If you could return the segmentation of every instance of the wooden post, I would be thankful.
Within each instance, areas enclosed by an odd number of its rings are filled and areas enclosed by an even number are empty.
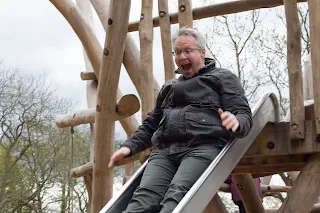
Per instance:
[[[240,195],[242,201],[248,213],[253,213],[257,212],[262,213],[264,212],[264,207],[263,207],[261,199],[259,195],[255,184],[251,175],[249,174],[245,174],[243,175],[232,175],[232,178],[237,187],[237,189]]]
[[[97,87],[97,81],[91,80],[87,80],[86,84],[87,104],[88,108],[94,107],[96,105]],[[90,1],[88,0],[77,0],[76,2],[83,15],[89,26],[93,29],[93,18]],[[88,176],[84,177],[84,181],[86,186],[88,197],[88,208],[90,209],[92,197],[92,173]],[[93,161],[94,154],[95,134],[95,124],[90,124],[90,161]],[[85,51],[85,49],[83,46],[83,51],[84,59],[86,70],[87,72],[93,70],[89,59]],[[96,78],[95,74],[96,73],[92,72],[94,77],[95,78]]]
[[[124,46],[127,33],[131,1],[129,0],[110,0],[110,15],[108,21],[108,35],[106,36],[100,75],[99,74],[98,94],[96,112],[96,133],[95,154],[95,158],[93,170],[93,184],[91,213],[99,212],[102,207],[112,198],[113,175],[113,169],[107,169],[107,163],[113,153],[113,149],[114,133],[116,113],[114,109],[116,102],[118,82],[119,82],[121,64],[123,59]]]
[[[300,173],[297,179],[288,194],[279,211],[279,213],[309,213],[317,199],[320,193],[320,175],[319,177],[320,169],[320,153],[316,153],[318,154],[313,154],[309,156],[305,166]]]
[[[304,96],[304,100],[309,100],[314,99],[313,96],[313,80],[312,71],[311,56],[309,53],[305,58],[303,68],[303,86]]]
[[[303,139],[305,134],[304,126],[305,114],[304,109],[303,86],[301,62],[301,29],[299,19],[298,17],[297,0],[284,0],[285,11],[286,15],[287,29],[287,56],[289,80],[290,98],[290,113],[291,117],[290,124],[290,137],[292,140],[299,139]]]
[[[175,67],[172,54],[171,33],[170,27],[170,23],[168,7],[168,0],[158,0],[158,7],[160,28],[162,45],[163,58],[165,71],[165,81],[175,78],[175,72],[174,74]]]
[[[211,200],[203,212],[204,213],[228,213],[228,212],[220,197],[217,192],[217,194],[211,199]]]
[[[320,135],[320,13],[319,15],[320,7],[320,1],[308,0],[309,10],[310,29],[311,51],[311,58],[312,70],[313,82],[314,102],[314,106],[316,123],[316,127],[318,138]]]
[[[91,207],[92,195],[92,175],[87,175],[89,176],[84,176],[84,180],[86,187],[86,189],[88,193],[88,198],[89,200],[88,205],[89,203],[88,209],[92,208]]]
[[[140,49],[140,64],[141,76],[140,81],[141,91],[142,113],[142,120],[144,120],[149,112],[154,108],[154,99],[153,84],[152,57],[153,33],[152,18],[153,0],[142,0],[142,5],[140,23],[139,27]]]
[[[193,27],[193,22],[192,5],[192,1],[190,0],[179,0],[178,2],[179,6],[178,10],[179,28],[183,27],[184,26],[189,27]]]

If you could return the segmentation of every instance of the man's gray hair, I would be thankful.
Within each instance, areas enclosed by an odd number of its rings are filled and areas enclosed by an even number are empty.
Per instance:
[[[194,37],[195,38],[197,47],[202,49],[206,49],[206,40],[204,36],[198,30],[194,28],[182,27],[172,35],[172,44],[174,44],[176,40],[179,36],[187,36],[189,35]]]

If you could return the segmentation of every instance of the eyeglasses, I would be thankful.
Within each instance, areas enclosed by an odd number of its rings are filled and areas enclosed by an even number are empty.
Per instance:
[[[173,56],[180,56],[183,52],[185,55],[189,55],[195,51],[193,50],[200,50],[203,48],[187,48],[189,49],[181,50],[176,50],[172,52]]]

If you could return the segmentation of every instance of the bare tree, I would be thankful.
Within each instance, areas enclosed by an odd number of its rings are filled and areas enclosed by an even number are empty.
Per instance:
[[[61,130],[55,130],[53,120],[57,113],[65,113],[66,109],[70,106],[70,101],[60,98],[55,94],[55,90],[46,80],[45,74],[37,77],[24,73],[17,69],[5,67],[2,63],[0,69],[0,83],[1,87],[0,96],[0,148],[1,152],[0,161],[1,165],[0,182],[0,209],[9,212],[19,212],[23,211],[38,212],[43,212],[44,198],[49,189],[53,187],[53,182],[51,178],[53,173],[56,158],[60,148],[56,142],[56,135],[60,135]]]

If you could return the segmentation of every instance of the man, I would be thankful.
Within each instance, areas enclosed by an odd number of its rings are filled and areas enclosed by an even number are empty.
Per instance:
[[[109,162],[109,167],[112,167],[115,161],[143,150],[154,145],[159,148],[152,152],[140,183],[126,209],[125,213],[147,213],[154,212],[167,213],[172,212],[177,205],[199,177],[218,154],[224,145],[235,137],[242,137],[248,134],[252,125],[252,115],[242,87],[236,76],[228,70],[215,67],[215,60],[204,58],[206,51],[206,42],[203,35],[193,28],[182,28],[174,35],[172,40],[176,65],[178,66],[178,72],[182,74],[178,79],[173,79],[165,83],[158,95],[156,105],[153,111],[149,113],[143,123],[131,137],[123,143],[120,149],[114,153]]]

